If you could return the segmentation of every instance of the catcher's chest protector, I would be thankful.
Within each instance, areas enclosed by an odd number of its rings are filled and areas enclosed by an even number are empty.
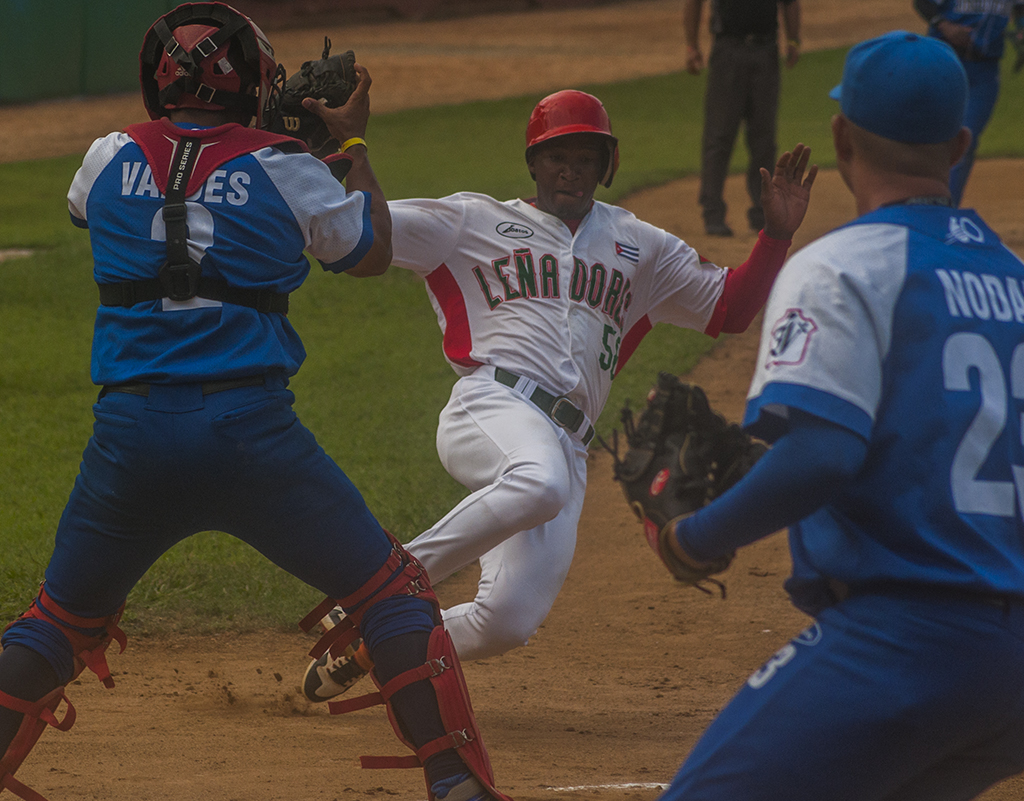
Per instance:
[[[305,145],[291,137],[246,127],[233,123],[212,128],[189,130],[176,127],[165,118],[155,121],[130,125],[124,129],[142,150],[152,171],[154,181],[160,191],[166,193],[168,177],[178,140],[184,135],[200,140],[203,146],[185,191],[186,196],[190,196],[199,190],[213,171],[232,159],[269,146],[296,151],[305,151]]]
[[[234,159],[271,145],[286,150],[305,150],[305,145],[290,138],[244,127],[234,123],[207,129],[188,130],[179,128],[163,118],[157,121],[128,126],[126,130],[143,152],[156,185],[164,195],[163,217],[166,234],[167,260],[159,269],[155,278],[99,284],[102,305],[130,307],[138,303],[167,298],[176,301],[185,301],[197,296],[247,306],[262,312],[288,313],[288,293],[238,288],[210,275],[203,276],[201,265],[190,256],[188,248],[188,206],[185,199],[198,193],[215,169]]]

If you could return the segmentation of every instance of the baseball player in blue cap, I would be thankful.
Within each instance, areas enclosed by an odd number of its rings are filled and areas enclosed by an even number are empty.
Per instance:
[[[1024,265],[974,211],[954,207],[947,174],[969,146],[970,134],[963,124],[969,82],[953,49],[935,39],[900,30],[856,45],[848,54],[841,83],[832,93],[841,106],[831,125],[840,173],[856,200],[858,217],[795,254],[781,272],[771,294],[743,425],[774,446],[730,492],[677,524],[667,546],[677,558],[697,569],[787,526],[794,569],[785,586],[795,604],[816,620],[759,668],[703,734],[663,797],[663,801],[822,801],[949,801],[974,798],[991,785],[1024,769],[1024,416]]]

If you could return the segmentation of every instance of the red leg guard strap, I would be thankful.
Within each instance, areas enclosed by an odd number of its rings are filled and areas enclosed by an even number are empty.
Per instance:
[[[75,664],[74,679],[87,667],[92,670],[106,687],[111,688],[115,685],[106,661],[105,652],[111,641],[116,641],[123,653],[127,643],[126,635],[118,624],[124,609],[123,605],[114,614],[101,618],[83,618],[62,609],[47,593],[44,585],[28,610],[17,619],[35,618],[45,620],[60,630],[70,642],[74,654]],[[92,636],[83,634],[81,629],[103,629],[103,634]]]
[[[373,579],[362,587],[355,593],[339,600],[338,604],[344,608],[354,624],[358,625],[366,611],[372,604],[363,603],[375,596],[378,600],[401,594],[420,597],[432,603],[439,609],[439,604],[427,578],[423,566],[396,542],[394,550],[385,564]],[[373,582],[379,580],[383,582],[373,587]]]
[[[433,605],[438,619],[440,619],[440,605],[432,589],[422,566],[390,533],[385,532],[393,544],[392,553],[374,576],[352,594],[340,599],[326,598],[299,623],[300,628],[307,633],[336,605],[350,611],[341,624],[327,631],[317,642],[309,652],[311,658],[318,659],[329,650],[335,655],[339,655],[359,636],[358,625],[369,605],[363,603],[374,596],[381,599],[400,594],[421,597]]]
[[[301,630],[308,634],[337,604],[335,600],[327,597],[305,617],[298,624]]]
[[[333,656],[341,655],[349,645],[359,638],[360,634],[358,629],[350,618],[346,617],[341,623],[328,631],[320,638],[309,652],[309,656],[314,659],[318,659],[326,652],[330,650]]]
[[[20,726],[6,753],[0,757],[0,788],[6,788],[25,801],[46,801],[43,797],[14,778],[14,774],[48,725],[65,732],[73,726],[76,716],[74,708],[65,696],[63,687],[58,687],[36,702],[29,702],[0,692],[0,705],[24,715]],[[65,702],[66,710],[62,719],[56,717],[55,712],[61,701]]]
[[[358,625],[364,612],[370,606],[363,603],[375,595],[384,598],[397,594],[423,595],[426,600],[433,602],[439,610],[439,605],[422,566],[401,544],[390,532],[384,531],[393,545],[391,554],[374,576],[353,593],[336,601]]]
[[[367,694],[346,700],[329,702],[328,707],[332,714],[343,714],[377,705],[386,704],[395,692],[415,682],[435,677],[451,667],[443,656],[439,659],[432,659],[418,667],[400,674],[381,687],[378,692]]]
[[[392,575],[402,567],[403,561],[400,546],[393,544],[393,548],[388,558],[375,574],[357,590],[353,593],[338,600],[338,605],[349,608],[356,607],[375,594],[386,584]]]

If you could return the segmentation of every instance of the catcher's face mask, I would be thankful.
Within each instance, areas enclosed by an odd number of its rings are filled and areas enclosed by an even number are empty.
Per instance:
[[[219,111],[228,110],[236,111],[260,124],[277,67],[272,48],[263,33],[249,18],[223,3],[186,3],[157,20],[146,34],[140,54],[140,78],[145,107],[153,120],[176,108],[195,108]]]

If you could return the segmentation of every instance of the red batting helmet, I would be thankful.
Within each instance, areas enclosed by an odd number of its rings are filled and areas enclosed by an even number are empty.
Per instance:
[[[592,95],[576,90],[563,90],[547,96],[537,104],[530,117],[526,130],[527,156],[529,161],[532,148],[541,143],[557,137],[577,133],[594,133],[602,135],[608,144],[608,155],[605,172],[601,182],[606,188],[610,186],[619,162],[618,139],[613,136],[609,117],[601,101]]]
[[[224,3],[184,3],[158,19],[146,34],[140,54],[140,77],[145,107],[153,120],[165,116],[167,110],[178,108],[238,111],[249,117],[255,117],[259,127],[277,68],[272,47],[260,29],[247,17]]]

